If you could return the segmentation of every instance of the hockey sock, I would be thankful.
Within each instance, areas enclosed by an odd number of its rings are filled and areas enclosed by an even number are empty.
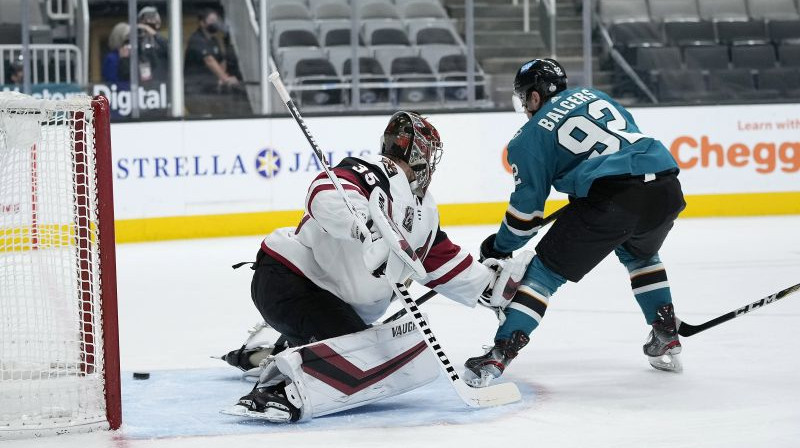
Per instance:
[[[629,272],[631,281],[631,288],[648,324],[652,323],[658,318],[657,310],[663,306],[672,303],[671,294],[665,269],[657,254],[648,259],[638,259],[620,246],[615,252],[619,259]]]
[[[494,340],[509,339],[514,331],[523,331],[528,337],[539,324],[545,313],[550,297],[559,287],[565,283],[566,279],[546,267],[538,256],[533,258],[519,287],[512,301],[504,311],[506,320],[498,329]]]

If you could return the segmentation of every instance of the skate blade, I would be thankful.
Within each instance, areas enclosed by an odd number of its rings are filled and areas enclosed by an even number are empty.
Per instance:
[[[481,388],[488,387],[495,378],[492,375],[484,373],[479,377],[475,373],[468,369],[465,369],[462,378],[465,383],[471,387],[476,388]]]
[[[648,360],[651,366],[658,370],[676,373],[681,373],[683,370],[683,366],[680,358],[677,353],[668,353],[658,357],[648,357]]]
[[[250,418],[268,421],[274,423],[286,423],[290,422],[290,415],[286,412],[272,408],[268,408],[265,412],[254,412],[249,410],[243,406],[235,405],[228,408],[220,410],[220,414],[246,418]]]

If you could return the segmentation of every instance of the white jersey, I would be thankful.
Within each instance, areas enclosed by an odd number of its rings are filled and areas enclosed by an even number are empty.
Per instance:
[[[352,236],[354,219],[330,180],[323,172],[310,185],[306,199],[304,216],[297,228],[279,228],[266,237],[262,244],[262,250],[298,274],[350,304],[366,323],[373,323],[384,314],[392,297],[392,290],[385,277],[377,278],[370,273],[362,258],[361,242]],[[446,297],[469,306],[474,306],[493,275],[493,271],[474,260],[470,254],[451,242],[445,233],[440,230],[438,210],[432,195],[427,192],[422,200],[413,194],[406,177],[390,159],[379,156],[370,159],[346,158],[333,169],[355,208],[368,216],[368,198],[373,188],[379,187],[388,193],[391,200],[390,216],[421,260],[427,273],[423,283]]]

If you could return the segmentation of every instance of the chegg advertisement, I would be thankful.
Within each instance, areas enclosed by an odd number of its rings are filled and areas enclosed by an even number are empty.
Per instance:
[[[672,153],[682,171],[680,177],[687,194],[753,193],[762,192],[800,192],[800,104],[785,105],[658,108],[633,108],[632,112],[642,132],[660,139]]]

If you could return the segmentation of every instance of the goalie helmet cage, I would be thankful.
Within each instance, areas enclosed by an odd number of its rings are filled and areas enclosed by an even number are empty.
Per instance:
[[[114,223],[108,100],[104,98],[83,96],[60,101],[42,100],[12,92],[0,93],[0,440],[118,428],[121,423],[121,411],[114,233]]]

